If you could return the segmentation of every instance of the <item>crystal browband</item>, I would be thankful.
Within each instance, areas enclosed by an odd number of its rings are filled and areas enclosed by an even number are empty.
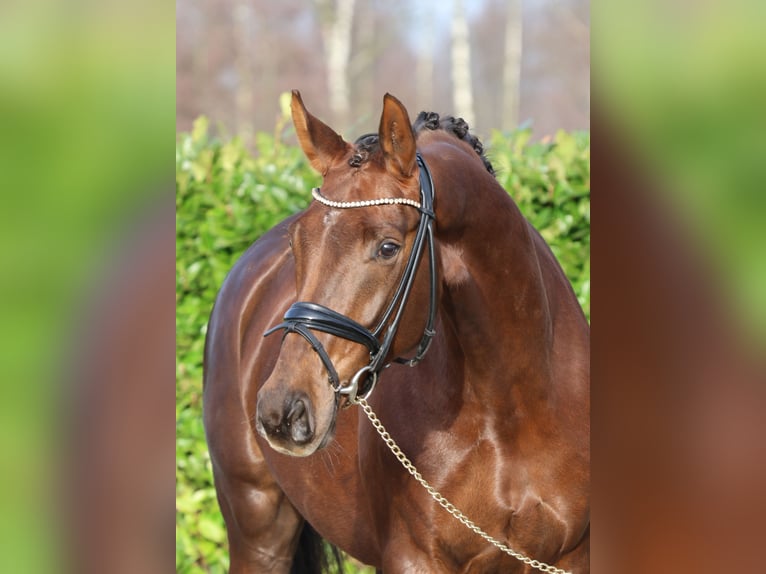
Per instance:
[[[349,208],[366,207],[384,205],[408,205],[420,209],[421,205],[420,202],[411,199],[403,198],[382,198],[370,200],[347,202],[337,202],[324,197],[321,193],[320,188],[312,188],[312,195],[316,200],[325,205],[330,207],[344,209]]]

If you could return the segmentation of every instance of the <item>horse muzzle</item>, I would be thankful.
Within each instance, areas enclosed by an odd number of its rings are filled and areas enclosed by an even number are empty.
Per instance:
[[[272,406],[259,399],[257,406],[256,427],[260,435],[267,440],[272,441],[292,443],[298,446],[302,446],[310,442],[314,438],[315,424],[310,403],[306,396],[298,396]]]
[[[308,456],[329,442],[332,438],[337,408],[332,391],[323,387],[323,392],[315,393],[292,388],[281,378],[267,380],[258,393],[254,419],[256,432],[276,451],[293,456]]]

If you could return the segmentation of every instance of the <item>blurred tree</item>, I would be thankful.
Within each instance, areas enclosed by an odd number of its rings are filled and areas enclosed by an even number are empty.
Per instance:
[[[279,93],[299,88],[311,110],[350,138],[377,128],[382,96],[387,91],[401,99],[413,114],[424,109],[465,116],[478,133],[486,138],[493,128],[511,129],[520,122],[531,120],[535,138],[564,129],[588,128],[589,122],[589,0],[452,0],[423,0],[411,2],[336,0],[177,0],[177,130],[190,130],[194,118],[202,114],[210,117],[214,131],[247,136],[254,131],[273,130],[278,113]],[[453,49],[460,45],[462,70],[456,78]],[[456,12],[462,41],[455,45],[451,29]],[[455,100],[454,87],[460,88],[471,103],[468,107]],[[518,109],[517,120],[512,120],[514,108]],[[521,10],[521,19],[511,15]],[[516,75],[518,88],[511,87]]]
[[[422,27],[418,39],[416,67],[416,75],[417,97],[419,101],[424,102],[432,103],[434,99],[433,81],[434,69],[434,19],[429,17],[424,4],[419,4],[417,14],[422,23]]]
[[[590,53],[589,48],[589,0],[537,0],[523,3],[523,40],[524,54],[521,73],[520,121],[532,120],[534,134],[539,137],[548,134],[553,134],[559,129],[587,128],[589,124]]]
[[[330,108],[333,113],[335,125],[343,129],[349,124],[350,112],[349,66],[352,38],[352,28],[355,0],[314,0],[318,10],[320,26],[324,45],[324,53],[328,78],[328,92]]]
[[[507,0],[508,12],[506,18],[503,81],[503,94],[502,127],[508,129],[517,125],[518,119],[521,64],[522,54],[522,0]]]
[[[454,115],[462,117],[469,125],[473,125],[475,117],[473,98],[473,87],[471,77],[471,58],[468,25],[462,0],[453,0],[453,7],[451,28],[452,82],[454,110]]]
[[[251,3],[247,0],[238,0],[233,11],[236,58],[236,68],[238,76],[235,99],[236,107],[236,121],[239,128],[239,133],[246,145],[249,145],[253,134],[253,126],[252,121],[254,113],[253,106],[254,95],[253,66],[252,60],[253,52],[251,44],[252,38],[256,37],[253,30],[254,23]]]

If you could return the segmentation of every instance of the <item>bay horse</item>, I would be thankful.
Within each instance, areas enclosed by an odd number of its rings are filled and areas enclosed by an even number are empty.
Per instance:
[[[384,573],[509,572],[589,572],[589,327],[573,291],[552,252],[497,181],[479,143],[462,120],[423,112],[413,125],[403,104],[386,93],[378,132],[350,143],[306,110],[298,91],[292,92],[291,112],[298,140],[310,164],[324,178],[308,208],[275,226],[244,253],[222,284],[209,323],[205,348],[204,421],[218,498],[227,527],[231,573],[318,571],[319,559],[308,551],[321,538]],[[448,512],[401,463],[406,457],[422,480],[498,544],[489,542]],[[365,415],[367,410],[388,435],[387,444]],[[503,545],[527,559],[525,563],[502,549]]]

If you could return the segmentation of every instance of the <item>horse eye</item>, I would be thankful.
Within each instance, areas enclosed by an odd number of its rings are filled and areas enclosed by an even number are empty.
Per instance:
[[[385,259],[390,259],[397,255],[401,247],[395,243],[387,241],[379,247],[378,254],[379,257]]]

